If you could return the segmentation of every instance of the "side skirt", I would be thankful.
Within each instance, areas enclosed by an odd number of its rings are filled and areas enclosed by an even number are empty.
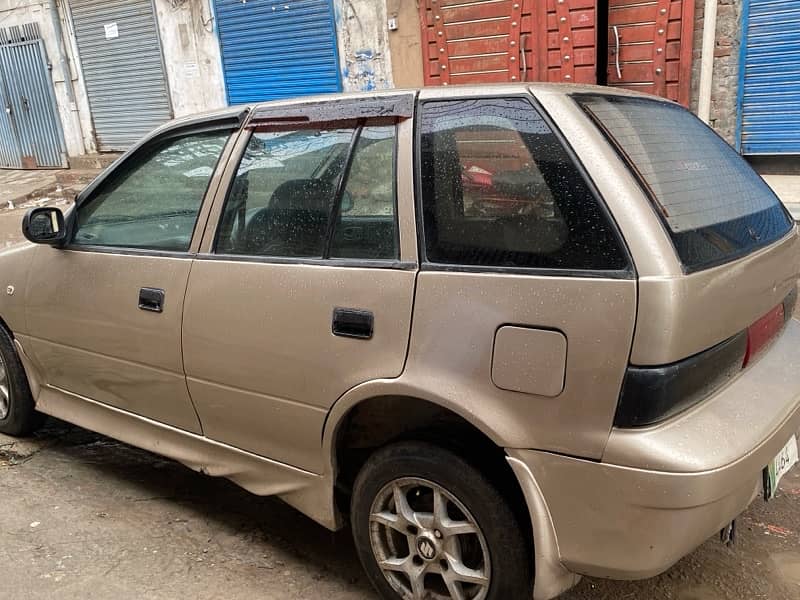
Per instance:
[[[190,433],[135,414],[112,407],[49,385],[39,386],[36,408],[41,412],[121,441],[177,461],[196,471],[211,476],[228,478],[251,493],[263,496],[276,495],[322,525],[331,529],[335,528],[330,485],[323,476],[259,456],[196,434]]]

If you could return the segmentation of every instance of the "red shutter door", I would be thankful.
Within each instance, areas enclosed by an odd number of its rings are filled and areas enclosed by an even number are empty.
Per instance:
[[[595,0],[422,0],[420,7],[426,85],[437,85],[526,81],[561,81],[591,83],[596,82],[596,17]]]
[[[608,64],[608,84],[667,97],[688,107],[690,97],[692,38],[694,23],[694,0],[610,0]]]

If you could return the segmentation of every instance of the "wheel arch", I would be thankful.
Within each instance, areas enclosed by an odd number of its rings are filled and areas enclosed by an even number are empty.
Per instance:
[[[499,448],[503,448],[503,434],[477,414],[469,411],[449,398],[403,383],[391,380],[377,380],[356,386],[340,397],[330,410],[325,420],[322,437],[322,448],[327,461],[328,473],[332,475],[336,462],[336,442],[349,418],[358,407],[381,398],[403,398],[416,402],[426,403],[435,409],[449,412],[463,419]]]
[[[373,451],[395,441],[417,440],[430,442],[458,453],[486,474],[488,479],[509,496],[514,512],[529,535],[532,528],[530,517],[522,487],[508,460],[499,432],[449,399],[430,395],[421,390],[394,382],[383,381],[376,385],[359,386],[341,398],[330,411],[323,431],[323,447],[326,460],[326,477],[332,487],[334,512],[338,523],[347,512],[347,504],[355,476]],[[531,534],[525,538],[532,541]]]

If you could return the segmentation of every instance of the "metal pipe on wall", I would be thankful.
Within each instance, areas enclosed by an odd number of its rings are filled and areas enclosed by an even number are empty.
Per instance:
[[[705,0],[703,34],[701,57],[701,66],[699,90],[698,115],[705,123],[709,123],[710,119],[714,61],[714,53],[716,37],[717,13],[717,0]]]
[[[70,112],[77,113],[77,104],[75,90],[72,79],[72,75],[67,55],[65,41],[63,35],[58,7],[55,0],[47,0],[47,3],[51,18],[56,41],[56,46],[60,68],[63,76]],[[84,143],[83,137],[81,134],[78,138],[80,146],[79,150],[82,155],[86,150]],[[76,119],[79,129],[80,125],[79,119]]]

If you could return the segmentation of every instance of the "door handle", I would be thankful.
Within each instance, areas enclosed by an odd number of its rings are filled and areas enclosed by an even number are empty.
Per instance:
[[[617,77],[620,81],[622,79],[622,75],[620,61],[620,38],[618,26],[614,26],[613,29],[615,36],[615,64]]]
[[[520,80],[524,82],[527,81],[527,68],[528,70],[526,51],[528,35],[527,33],[520,36],[520,63],[521,65]]]
[[[374,316],[371,311],[358,309],[344,308],[335,308],[333,312],[332,327],[332,333],[337,336],[361,339],[372,339],[374,328]]]
[[[163,289],[153,288],[141,288],[139,294],[139,309],[146,311],[159,313],[163,312],[163,309],[165,297],[165,292]]]

